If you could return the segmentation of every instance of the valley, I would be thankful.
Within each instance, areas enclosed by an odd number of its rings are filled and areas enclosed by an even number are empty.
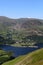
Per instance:
[[[39,65],[37,64],[42,63],[43,65],[43,55],[42,54],[43,54],[42,50],[43,52],[43,20],[40,19],[28,18],[12,19],[7,17],[1,16],[0,17],[0,64],[3,65],[34,65],[36,64]],[[40,56],[42,55],[42,57]]]

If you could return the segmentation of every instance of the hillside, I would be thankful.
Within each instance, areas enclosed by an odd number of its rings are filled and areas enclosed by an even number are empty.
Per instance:
[[[21,47],[21,46],[29,46],[29,45],[32,45],[36,43],[43,43],[43,20],[40,19],[34,19],[34,18],[19,18],[19,19],[12,19],[4,16],[0,16],[0,36],[2,36],[5,41],[4,43],[6,43],[6,44],[15,43],[17,42],[18,44],[13,44],[13,46],[20,46]],[[7,38],[10,38],[10,39],[7,39]],[[9,40],[12,39],[12,40]],[[37,36],[37,35],[39,35]],[[6,41],[6,40],[8,40]],[[30,43],[32,43],[30,44]],[[33,36],[34,35],[34,36]],[[39,40],[40,40],[40,41]],[[7,42],[8,41],[8,42]],[[3,43],[3,42],[2,42]],[[21,43],[21,44],[20,44]]]
[[[1,65],[37,65],[35,64],[40,65],[38,64],[43,65],[43,48],[38,50],[37,50],[33,52],[23,56],[21,56],[11,61],[7,62]]]
[[[7,18],[9,17],[0,16],[0,30],[7,28],[6,29],[8,28],[13,29],[21,30],[24,29],[22,30],[27,29],[25,30],[37,29],[38,31],[37,27],[39,26],[43,26],[43,20],[39,19],[29,18],[25,18],[15,19]]]

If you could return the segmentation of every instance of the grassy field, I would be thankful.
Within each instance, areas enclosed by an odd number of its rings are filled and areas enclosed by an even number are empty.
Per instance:
[[[38,50],[37,50],[33,52],[23,56],[21,56],[11,61],[7,62],[1,65],[37,65],[35,64],[40,65],[38,64],[43,65],[43,48]]]

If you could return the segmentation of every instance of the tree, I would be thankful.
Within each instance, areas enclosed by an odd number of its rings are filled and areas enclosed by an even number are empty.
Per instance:
[[[0,33],[0,44],[4,44],[5,39],[4,38]]]

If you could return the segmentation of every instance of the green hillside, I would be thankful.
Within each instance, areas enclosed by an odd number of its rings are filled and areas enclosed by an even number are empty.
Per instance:
[[[37,50],[33,52],[23,56],[21,56],[11,61],[7,62],[1,65],[37,65],[35,64],[40,65],[38,64],[43,65],[43,48],[38,50]]]
[[[43,43],[43,20],[40,19],[34,19],[34,18],[19,18],[19,19],[11,19],[12,18],[4,17],[4,16],[0,16],[0,36],[3,37],[2,41],[3,40],[3,42],[0,42],[0,44],[12,44],[13,46],[18,46],[19,47],[20,46],[21,47],[21,46],[29,46],[29,45],[31,46],[31,45],[34,45],[35,43]],[[32,35],[34,35],[33,37]],[[39,35],[37,36],[37,35]],[[39,40],[41,40],[39,41]],[[18,42],[16,43],[16,42]],[[10,39],[9,39],[10,38]],[[4,40],[3,39],[4,39]],[[18,44],[17,43],[18,43]]]

